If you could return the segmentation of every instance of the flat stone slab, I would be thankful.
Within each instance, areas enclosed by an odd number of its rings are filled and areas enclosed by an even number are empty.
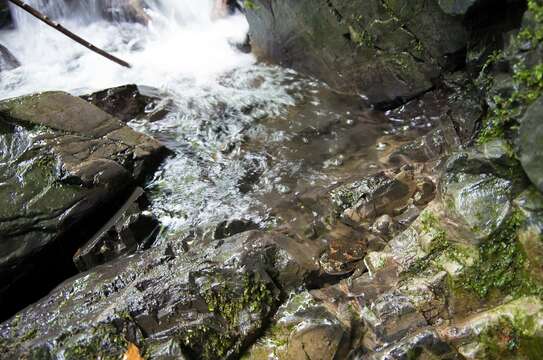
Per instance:
[[[115,211],[110,205],[153,172],[167,153],[166,148],[157,141],[126,126],[119,120],[80,98],[61,92],[49,92],[0,101],[0,216],[0,295],[7,291],[14,282],[26,272],[26,265],[36,265],[41,253],[60,241],[64,242],[62,248],[69,249],[85,239],[64,238],[68,232],[83,224],[91,224],[97,211]],[[58,257],[48,260],[58,262]]]

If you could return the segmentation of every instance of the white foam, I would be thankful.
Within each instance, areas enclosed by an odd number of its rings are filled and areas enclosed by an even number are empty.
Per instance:
[[[213,81],[217,76],[233,69],[253,64],[255,60],[251,55],[241,53],[230,45],[231,40],[242,41],[248,30],[247,21],[241,14],[216,21],[211,20],[213,0],[157,0],[147,1],[147,14],[151,20],[147,26],[124,22],[113,22],[103,19],[97,0],[83,1],[75,8],[66,0],[47,1],[43,0],[33,0],[28,2],[82,37],[133,65],[132,69],[125,69],[93,53],[19,9],[14,8],[17,30],[0,32],[0,41],[12,51],[23,65],[18,69],[0,74],[0,99],[45,90],[62,90],[78,93],[129,83],[164,88],[173,88],[180,78],[192,78],[202,82]]]

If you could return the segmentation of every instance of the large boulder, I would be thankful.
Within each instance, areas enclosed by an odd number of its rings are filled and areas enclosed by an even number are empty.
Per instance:
[[[115,211],[116,202],[123,199],[135,184],[154,171],[166,153],[166,149],[158,142],[125,126],[122,122],[83,100],[61,92],[49,92],[0,102],[0,201],[3,205],[0,211],[0,285],[3,311],[7,311],[6,303],[24,304],[24,300],[14,301],[17,296],[6,296],[13,285],[24,283],[26,273],[32,269],[45,278],[57,266],[65,266],[61,259],[63,254],[70,259],[77,248],[85,240],[82,229],[99,224]]]
[[[521,121],[519,138],[520,152],[520,159],[524,170],[534,185],[543,193],[543,124],[542,120],[543,112],[543,97],[541,97],[529,107]]]
[[[2,358],[120,359],[130,346],[136,345],[147,359],[180,359],[184,355],[194,359],[234,359],[241,350],[255,340],[277,308],[282,291],[286,291],[293,286],[299,286],[304,273],[286,252],[276,245],[276,235],[268,235],[258,232],[246,232],[234,237],[197,246],[186,252],[175,252],[169,245],[154,248],[145,252],[98,267],[94,271],[66,281],[41,301],[31,306],[0,326],[0,346]],[[290,272],[298,275],[298,284],[289,284]]]
[[[406,3],[392,0],[382,1],[304,1],[282,0],[278,1],[256,0],[255,5],[246,12],[251,28],[250,34],[254,51],[257,55],[312,74],[326,81],[335,89],[343,92],[364,94],[374,104],[388,104],[398,101],[405,101],[430,89],[441,73],[457,64],[456,57],[466,46],[467,34],[460,19],[444,13],[437,2],[419,0]]]

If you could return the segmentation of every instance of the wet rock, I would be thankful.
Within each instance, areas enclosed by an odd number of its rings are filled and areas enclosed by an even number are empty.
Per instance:
[[[458,360],[462,359],[461,355],[457,353],[455,349],[445,342],[441,340],[435,330],[431,328],[427,328],[417,333],[392,344],[379,352],[371,355],[368,359],[373,360],[404,359],[429,359],[434,358],[444,360]]]
[[[443,199],[452,212],[457,215],[481,238],[486,238],[499,228],[511,212],[511,202],[514,194],[525,186],[522,177],[522,172],[510,171],[515,168],[514,160],[510,158],[505,149],[498,143],[492,143],[483,148],[457,154],[451,157],[446,164],[446,169],[441,184]],[[515,178],[510,178],[512,173]]]
[[[465,47],[467,35],[460,19],[445,14],[436,2],[415,1],[406,6],[393,1],[382,2],[378,1],[354,1],[347,3],[336,1],[296,1],[284,0],[271,3],[262,0],[258,0],[255,7],[247,10],[247,17],[250,23],[253,51],[262,58],[270,59],[309,73],[326,81],[334,88],[343,92],[364,93],[373,104],[389,104],[408,100],[432,88],[434,81],[445,68],[456,65],[455,55]]]
[[[385,153],[381,161],[389,165],[396,166],[400,166],[404,164],[422,163],[438,159],[451,153],[457,149],[459,145],[459,140],[455,130],[450,121],[445,120],[443,124],[424,135],[410,142],[392,148]]]
[[[414,329],[422,327],[426,325],[426,321],[422,315],[418,312],[410,300],[404,296],[396,296],[391,293],[386,293],[381,295],[362,310],[361,316],[369,330],[365,335],[364,342],[365,347],[370,349],[375,350],[385,344],[402,339],[407,334]]]
[[[250,350],[244,358],[257,360],[270,358],[287,359],[312,359],[331,360],[345,357],[351,342],[351,335],[355,330],[356,325],[352,313],[332,310],[308,292],[304,292],[297,294],[292,294],[285,304],[280,307],[274,318],[274,323],[271,328]]]
[[[11,15],[7,0],[0,0],[0,29],[10,26],[12,22]]]
[[[543,127],[541,123],[541,117],[543,113],[543,97],[541,97],[529,107],[521,121],[519,136],[520,154],[520,159],[524,170],[534,185],[543,193],[543,144],[541,140],[543,135]]]
[[[377,243],[378,239],[373,235],[361,230],[356,230],[342,223],[337,223],[331,230],[326,232],[323,236],[319,238],[319,242],[326,244],[326,251],[320,256],[319,261],[321,268],[326,274],[333,275],[342,275],[352,272],[356,267],[358,262],[362,260],[371,244]]]
[[[144,192],[142,188],[137,188],[127,201],[107,223],[82,247],[77,252],[74,256],[74,262],[80,271],[85,271],[119,257],[131,254],[137,250],[141,250],[151,245],[159,230],[159,222],[151,213],[142,211],[144,200]]]
[[[439,5],[444,12],[451,15],[465,15],[471,7],[477,3],[481,0],[438,0]]]
[[[539,359],[543,354],[541,346],[543,339],[542,335],[543,313],[543,305],[540,298],[534,297],[522,297],[506,304],[481,312],[466,319],[458,321],[451,325],[442,327],[438,331],[440,338],[456,347],[461,355],[466,359],[500,358],[521,359]]]
[[[119,1],[101,0],[99,5],[104,17],[109,20],[131,22],[140,23],[146,25],[150,19],[145,10],[145,0],[123,0]]]
[[[0,72],[14,69],[20,66],[20,63],[14,55],[5,47],[1,44],[0,45]]]
[[[101,159],[111,158],[128,171],[134,179],[141,180],[152,173],[162,158],[168,153],[167,149],[155,140],[147,136],[134,131],[115,118],[96,107],[80,99],[61,92],[46,92],[40,94],[8,100],[1,103],[0,110],[3,117],[16,123],[33,128],[46,127],[63,134],[55,141],[51,141],[59,152],[67,172],[66,176],[73,175],[80,175],[80,179],[83,185],[99,182],[99,178],[90,178],[87,167],[98,169],[107,166]],[[88,142],[82,141],[84,137],[88,138]],[[132,148],[132,152],[122,154]]]
[[[523,214],[524,220],[523,226],[519,230],[518,239],[529,263],[528,272],[540,281],[543,281],[543,195],[534,188],[530,187],[516,198],[514,202]]]
[[[125,122],[135,119],[145,114],[147,106],[159,100],[149,95],[142,94],[139,87],[135,85],[125,85],[123,86],[117,87],[100,91],[89,95],[82,96],[82,98],[90,102],[99,108]]]
[[[422,206],[427,204],[434,199],[436,190],[436,186],[432,180],[428,178],[422,178],[417,181],[417,189],[415,194],[413,198],[415,205]]]
[[[397,230],[397,226],[394,221],[394,219],[390,216],[386,214],[385,214],[376,219],[372,226],[372,229],[376,232],[386,237],[389,237],[393,235]]]
[[[158,142],[125,126],[118,120],[83,100],[61,92],[50,92],[0,102],[0,172],[1,176],[0,199],[4,205],[0,211],[0,276],[3,293],[20,280],[15,274],[22,277],[31,269],[44,276],[49,268],[62,264],[62,255],[70,258],[84,239],[67,235],[71,232],[94,227],[93,216],[99,221],[113,210],[117,199],[122,199],[132,186],[154,171],[167,150]],[[58,256],[40,256],[47,251],[52,251]],[[62,243],[61,250],[53,250]]]
[[[383,214],[392,214],[395,209],[406,205],[409,200],[416,190],[414,170],[406,169],[395,172],[381,172],[351,183],[345,184],[335,189],[331,193],[331,197],[336,213],[341,214],[342,217],[356,224],[365,221],[370,221]]]
[[[461,144],[467,144],[472,142],[475,134],[485,113],[485,107],[483,97],[473,80],[465,73],[458,72],[444,76],[443,89],[447,97],[447,115],[452,123]]]
[[[421,212],[419,208],[417,206],[413,205],[409,205],[402,213],[395,218],[398,224],[399,225],[403,228],[404,228],[408,227],[411,223],[417,219]]]
[[[258,229],[258,225],[251,220],[239,219],[235,219],[233,220],[225,221],[218,224],[214,232],[213,237],[215,240],[226,238],[246,231]]]
[[[0,326],[0,334],[3,357],[19,358],[41,351],[43,356],[73,358],[120,358],[130,342],[140,349],[148,349],[144,356],[151,359],[170,354],[182,353],[189,358],[202,359],[233,358],[239,355],[240,350],[253,342],[273,315],[278,305],[281,289],[288,292],[290,288],[283,280],[289,277],[288,272],[297,267],[296,263],[277,246],[273,236],[257,232],[247,232],[218,243],[203,244],[185,253],[175,253],[159,247],[97,267],[91,272],[66,281],[40,302],[31,306]],[[304,276],[298,267],[299,280]]]

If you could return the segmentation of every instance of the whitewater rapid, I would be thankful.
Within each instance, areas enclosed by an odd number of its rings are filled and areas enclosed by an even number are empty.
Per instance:
[[[384,120],[367,111],[358,97],[345,97],[334,93],[324,84],[285,68],[258,63],[252,54],[241,53],[233,44],[245,41],[249,29],[243,14],[212,20],[213,0],[146,0],[148,24],[126,22],[122,13],[114,12],[113,20],[104,16],[102,2],[117,4],[125,0],[50,1],[32,0],[31,4],[79,35],[131,64],[131,69],[124,68],[93,53],[19,10],[15,9],[16,29],[0,32],[0,40],[21,62],[21,67],[0,73],[0,99],[49,90],[62,90],[78,95],[125,84],[146,85],[167,105],[169,113],[158,121],[150,121],[144,117],[130,122],[131,126],[160,140],[174,152],[147,186],[152,211],[166,228],[159,241],[204,236],[222,221],[241,219],[266,227],[281,223],[301,221],[300,214],[292,212],[297,196],[311,189],[327,186],[373,166],[377,155],[372,145],[382,133]],[[305,227],[314,215],[310,213],[300,226]]]
[[[104,19],[100,6],[103,0],[81,1],[75,9],[68,0],[49,1],[45,0],[32,0],[27,2],[97,46],[132,64],[132,69],[124,69],[93,53],[37,20],[22,10],[12,5],[17,30],[0,32],[0,41],[23,63],[20,68],[0,75],[0,98],[16,96],[38,91],[53,89],[81,93],[128,83],[133,83],[169,90],[176,90],[179,79],[191,78],[201,82],[211,82],[219,75],[231,70],[252,65],[256,62],[252,55],[239,52],[230,44],[244,41],[248,28],[247,20],[240,14],[217,20],[211,20],[213,0],[161,0],[147,1],[146,13],[150,19],[147,25],[137,23]]]
[[[295,105],[301,88],[294,72],[286,69],[258,64],[253,55],[240,52],[233,44],[245,41],[249,29],[245,17],[240,14],[212,20],[213,0],[146,0],[146,14],[149,20],[147,24],[124,21],[125,17],[118,13],[114,20],[104,18],[102,0],[89,0],[76,3],[65,0],[30,0],[30,4],[89,41],[131,64],[132,69],[126,69],[91,52],[13,6],[16,29],[0,32],[0,40],[23,64],[17,69],[0,73],[0,99],[51,90],[62,90],[78,95],[126,84],[153,87],[171,111],[165,118],[157,122],[135,120],[130,124],[136,129],[156,137],[174,151],[175,155],[166,162],[148,186],[153,211],[170,231],[171,236],[227,219],[245,218],[260,222],[265,215],[257,200],[248,193],[239,190],[248,173],[270,171],[266,152],[240,153],[239,149],[224,155],[224,148],[238,148],[250,130],[255,138],[282,137],[280,132],[268,132],[258,125],[259,119],[284,117],[289,107]],[[273,190],[274,184],[267,181],[259,186],[260,191]],[[113,0],[113,6],[121,0]]]

